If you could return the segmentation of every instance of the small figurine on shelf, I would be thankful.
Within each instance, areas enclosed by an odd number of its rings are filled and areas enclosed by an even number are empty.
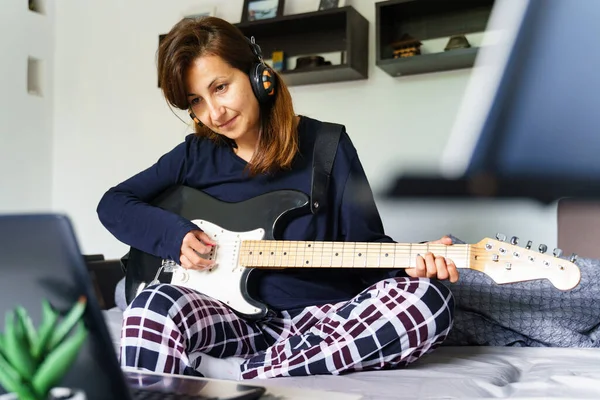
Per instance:
[[[393,51],[393,58],[399,58],[410,57],[421,54],[420,48],[422,44],[419,40],[414,38],[408,34],[404,34],[400,39],[400,40],[391,44]]]
[[[308,68],[316,68],[321,66],[332,65],[331,61],[326,61],[323,56],[312,55],[310,56],[304,56],[297,58],[295,70],[303,69]]]
[[[453,35],[455,36],[451,36],[444,50],[445,51],[447,51],[455,49],[466,48],[470,48],[471,46],[467,39],[464,35]]]

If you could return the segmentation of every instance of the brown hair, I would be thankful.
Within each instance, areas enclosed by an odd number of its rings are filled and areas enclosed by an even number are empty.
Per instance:
[[[173,106],[186,111],[189,106],[185,85],[185,73],[196,58],[206,55],[217,55],[231,66],[247,74],[258,60],[252,51],[247,40],[239,29],[224,20],[213,17],[203,17],[195,19],[185,18],[176,24],[161,42],[158,51],[158,75],[161,88],[168,103]],[[290,168],[298,149],[298,140],[296,120],[290,93],[281,76],[274,71],[277,87],[274,101],[270,104],[260,105],[260,113],[261,133],[252,159],[249,165],[249,171],[252,175]],[[218,143],[233,142],[227,138],[212,131],[208,128],[194,123],[197,136],[206,137]]]

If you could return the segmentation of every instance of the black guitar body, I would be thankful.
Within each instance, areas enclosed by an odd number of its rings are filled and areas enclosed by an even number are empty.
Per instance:
[[[242,202],[234,203],[223,202],[214,198],[199,190],[184,186],[176,186],[158,196],[151,204],[158,207],[175,213],[189,220],[203,219],[230,231],[243,232],[261,228],[265,230],[264,240],[282,239],[283,230],[290,219],[310,212],[309,199],[307,195],[299,191],[291,190],[283,190],[267,193]],[[139,287],[144,287],[154,279],[162,263],[162,258],[147,253],[132,247],[129,252],[123,259],[123,264],[126,271],[126,298],[127,304],[131,303],[139,291]],[[257,301],[256,284],[260,270],[248,268],[244,273],[244,277],[240,289],[247,301],[261,309],[263,316],[268,312],[265,305]],[[164,283],[170,283],[172,274],[162,272],[158,279]]]

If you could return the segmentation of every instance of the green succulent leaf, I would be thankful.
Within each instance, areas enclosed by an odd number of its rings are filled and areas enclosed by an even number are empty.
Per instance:
[[[30,378],[35,373],[35,364],[30,352],[26,337],[18,318],[15,320],[15,314],[10,310],[6,315],[5,328],[4,351],[7,360],[20,375],[24,379]]]
[[[53,350],[47,355],[39,367],[32,380],[32,385],[36,393],[40,395],[46,395],[51,388],[60,380],[69,369],[76,358],[80,348],[84,342],[87,336],[87,331],[84,326],[83,322],[79,322],[74,335],[64,340]]]
[[[21,325],[21,329],[24,331],[27,342],[28,347],[31,349],[33,345],[37,342],[37,333],[32,322],[32,321],[27,312],[23,307],[19,306],[16,310],[16,312],[19,322]]]
[[[4,389],[8,392],[15,392],[21,383],[21,380],[19,374],[10,364],[3,355],[0,355],[0,383]]]
[[[48,343],[47,347],[48,351],[54,349],[68,334],[71,330],[77,323],[79,321],[85,310],[87,299],[83,296],[81,296],[76,303],[56,328],[53,333]]]
[[[58,319],[58,315],[47,300],[43,300],[42,305],[42,322],[39,329],[36,341],[32,348],[32,354],[35,360],[39,361],[43,356],[48,343],[53,333],[56,323]]]

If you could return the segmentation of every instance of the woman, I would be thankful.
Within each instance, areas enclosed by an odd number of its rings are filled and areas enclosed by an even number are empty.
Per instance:
[[[201,375],[215,378],[244,379],[317,374],[337,374],[351,371],[392,368],[408,364],[439,345],[447,335],[452,323],[453,301],[449,290],[432,278],[458,280],[458,273],[452,261],[429,254],[417,257],[417,267],[406,271],[302,270],[279,270],[265,274],[260,280],[259,296],[274,312],[260,321],[245,321],[220,302],[190,289],[160,283],[141,292],[125,312],[121,348],[121,364],[166,373]],[[97,209],[101,221],[117,239],[148,253],[178,262],[184,269],[209,269],[213,263],[201,257],[216,243],[187,219],[148,204],[155,196],[173,185],[191,186],[223,201],[238,202],[275,190],[294,189],[310,194],[313,143],[321,122],[294,114],[291,97],[281,77],[262,63],[259,48],[232,25],[220,19],[209,17],[195,20],[185,19],[175,25],[160,45],[158,53],[158,73],[164,95],[171,105],[188,110],[195,124],[196,133],[162,157],[154,165],[106,192]],[[351,241],[356,242],[393,241],[385,234],[364,171],[347,133],[341,134],[331,176],[328,208],[321,213],[298,216],[287,225],[283,233],[284,240]],[[449,237],[436,242],[450,244]]]

